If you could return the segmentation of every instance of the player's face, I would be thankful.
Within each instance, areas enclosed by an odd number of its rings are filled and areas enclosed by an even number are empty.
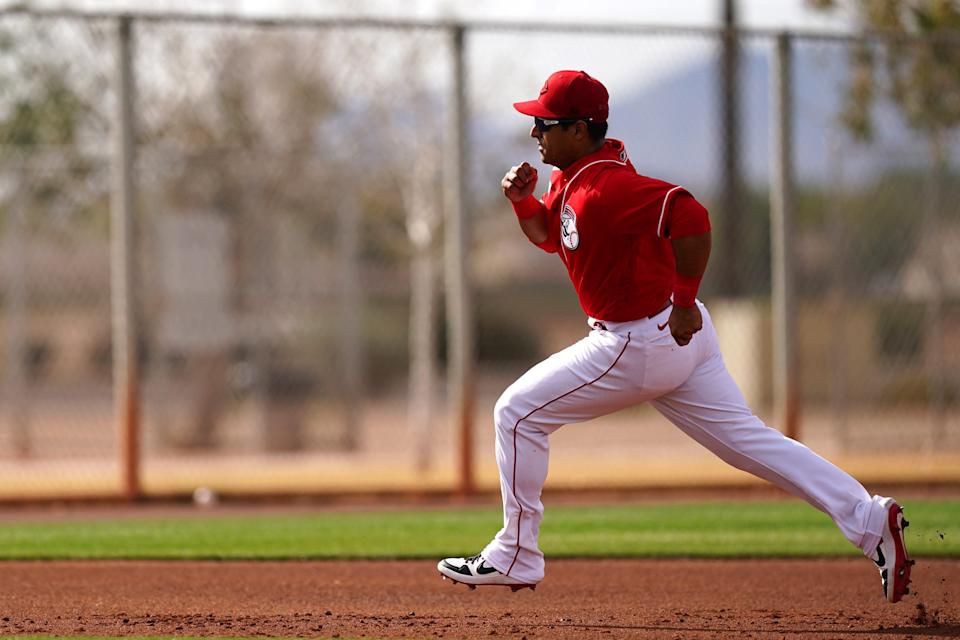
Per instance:
[[[576,161],[579,155],[576,145],[577,141],[576,127],[557,124],[544,127],[535,122],[530,131],[530,136],[538,140],[538,148],[542,162],[562,169]]]

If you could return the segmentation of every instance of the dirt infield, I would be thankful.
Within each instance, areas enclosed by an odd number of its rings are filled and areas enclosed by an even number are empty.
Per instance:
[[[823,560],[556,560],[549,562],[547,579],[533,592],[489,587],[473,591],[442,581],[429,561],[385,562],[157,562],[136,561],[0,562],[0,634],[252,636],[256,635],[393,638],[602,638],[875,638],[960,637],[960,560],[920,560],[916,567],[914,593],[895,606],[881,600],[877,573],[867,561],[856,559]]]

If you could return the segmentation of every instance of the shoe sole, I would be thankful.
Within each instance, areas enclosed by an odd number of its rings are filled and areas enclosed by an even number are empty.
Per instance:
[[[531,589],[533,592],[536,588],[536,584],[504,584],[492,583],[472,584],[458,580],[441,573],[441,577],[444,581],[449,580],[455,585],[460,584],[464,584],[471,590],[475,590],[478,586],[503,587],[509,587],[514,592],[527,588]]]
[[[902,508],[896,503],[892,504],[889,510],[887,527],[893,536],[896,556],[892,573],[888,578],[888,587],[887,600],[892,603],[899,602],[905,594],[909,594],[909,587],[912,566],[916,563],[908,555],[903,535],[903,531],[910,523],[903,518]]]

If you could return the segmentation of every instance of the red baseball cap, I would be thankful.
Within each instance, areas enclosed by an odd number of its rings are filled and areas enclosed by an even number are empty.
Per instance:
[[[554,73],[548,78],[541,89],[538,99],[534,100],[514,103],[515,109],[521,113],[536,117],[554,119],[589,119],[596,122],[606,122],[608,115],[608,92],[600,82],[583,71],[562,70]]]

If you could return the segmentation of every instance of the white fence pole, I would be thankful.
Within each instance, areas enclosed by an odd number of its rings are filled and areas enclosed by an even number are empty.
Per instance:
[[[20,175],[7,228],[5,247],[5,266],[7,270],[7,288],[4,302],[6,319],[6,373],[4,381],[4,397],[12,435],[12,450],[17,457],[28,458],[33,454],[32,440],[30,430],[29,375],[27,368],[28,347],[27,342],[28,286],[29,270],[26,265],[28,236],[26,229],[31,185],[26,169],[26,157],[21,162]]]
[[[118,21],[115,78],[116,109],[113,134],[113,183],[111,195],[111,271],[113,374],[116,424],[121,475],[121,493],[126,498],[131,500],[140,496],[140,393],[137,297],[138,289],[136,203],[135,166],[134,99],[131,19],[123,15]]]
[[[337,210],[339,311],[340,319],[338,346],[341,374],[338,382],[340,386],[340,403],[343,417],[342,446],[350,452],[359,448],[362,417],[364,374],[364,356],[363,339],[364,307],[360,268],[360,239],[362,215],[361,207],[356,197],[348,196],[343,198]]]
[[[794,296],[793,241],[793,191],[791,61],[790,36],[784,33],[777,36],[773,62],[771,66],[771,179],[772,302],[773,310],[773,355],[774,407],[776,424],[791,438],[799,438],[799,373],[796,354],[796,306]]]
[[[472,493],[474,489],[472,457],[473,371],[473,337],[468,268],[468,226],[465,203],[466,177],[465,145],[466,129],[465,73],[464,58],[464,26],[456,25],[451,28],[452,78],[450,99],[451,113],[446,136],[445,179],[445,272],[448,346],[447,361],[449,414],[458,428],[459,439],[458,472],[458,493],[465,495]]]

